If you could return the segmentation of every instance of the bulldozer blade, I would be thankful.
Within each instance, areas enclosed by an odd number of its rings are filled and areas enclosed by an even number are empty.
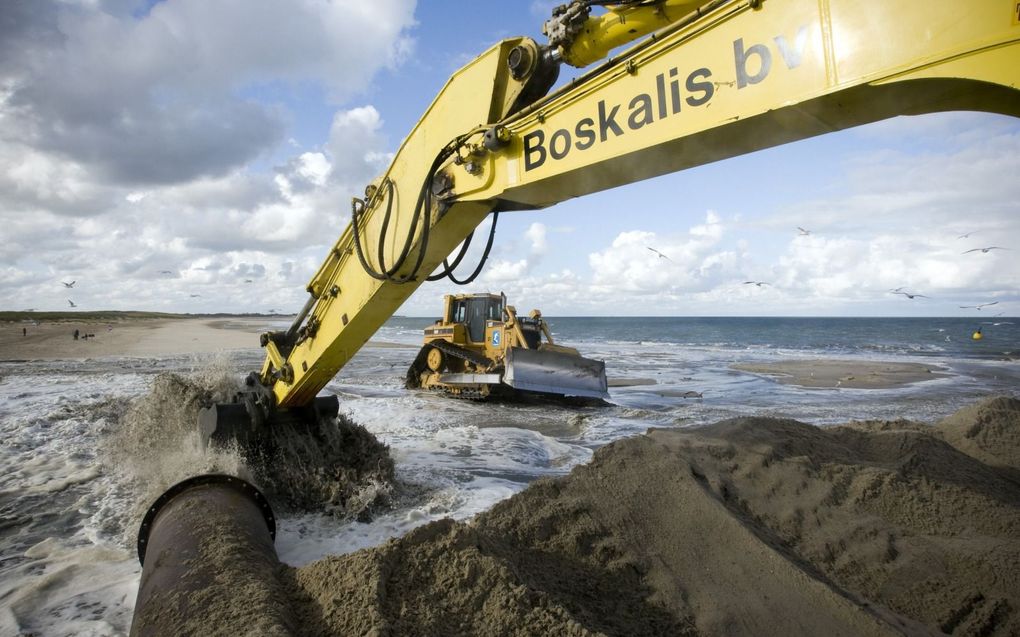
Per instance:
[[[514,347],[508,351],[503,382],[517,390],[539,392],[558,395],[609,399],[605,362],[559,352],[527,349]]]

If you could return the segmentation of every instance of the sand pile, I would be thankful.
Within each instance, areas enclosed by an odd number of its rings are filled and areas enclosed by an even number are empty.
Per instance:
[[[1020,454],[1020,400],[998,397],[966,409],[934,426],[905,422],[869,422],[824,429],[790,420],[743,417],[695,430],[657,430],[607,446],[565,478],[540,481],[467,524],[439,521],[377,548],[325,559],[299,569],[282,568],[280,576],[292,599],[293,625],[299,634],[713,635],[810,634],[841,635],[906,634],[1020,635]]]

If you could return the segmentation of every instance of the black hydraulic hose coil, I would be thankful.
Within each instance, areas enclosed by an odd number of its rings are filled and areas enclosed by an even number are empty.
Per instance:
[[[458,285],[467,285],[473,282],[480,274],[489,256],[494,240],[495,233],[499,215],[499,212],[494,212],[486,245],[482,255],[476,267],[470,276],[462,281],[458,279],[454,276],[453,272],[465,255],[473,234],[468,236],[453,263],[451,264],[446,260],[444,260],[444,270],[437,274],[427,278],[428,281],[433,281],[448,278],[454,283]]]

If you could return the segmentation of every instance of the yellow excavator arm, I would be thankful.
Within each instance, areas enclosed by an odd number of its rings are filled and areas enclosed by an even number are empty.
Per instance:
[[[309,301],[289,330],[262,335],[267,355],[257,381],[272,393],[276,408],[307,406],[342,366],[491,212],[542,208],[570,198],[793,141],[899,115],[952,110],[977,110],[1020,116],[1020,11],[1017,0],[887,0],[864,3],[854,0],[639,0],[613,3],[606,14],[591,16],[592,2],[576,1],[558,8],[544,29],[551,42],[546,47],[524,37],[500,42],[452,76],[398,150],[388,170],[352,206],[352,220],[308,285]],[[584,65],[601,59],[606,61],[547,96],[561,63]],[[640,38],[635,45],[613,57],[606,57],[616,46]]]

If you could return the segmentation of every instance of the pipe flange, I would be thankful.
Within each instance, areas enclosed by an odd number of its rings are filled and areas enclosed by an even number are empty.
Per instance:
[[[249,497],[258,507],[267,526],[271,540],[275,541],[276,529],[275,516],[267,499],[255,486],[240,478],[224,474],[203,474],[186,479],[172,486],[156,499],[148,509],[139,528],[137,546],[137,550],[140,564],[144,566],[144,560],[150,532],[156,518],[165,505],[182,493],[192,488],[211,484],[228,486]]]

